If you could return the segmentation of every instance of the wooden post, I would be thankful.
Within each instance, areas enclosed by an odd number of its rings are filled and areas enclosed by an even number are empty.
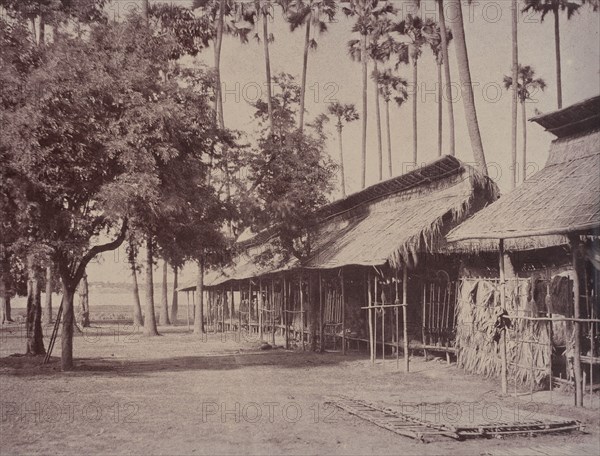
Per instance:
[[[282,282],[283,286],[282,293],[282,322],[284,323],[285,333],[285,345],[286,349],[289,349],[289,335],[288,314],[289,306],[288,301],[289,297],[288,290],[288,285],[285,273],[282,273]]]
[[[252,280],[250,277],[249,281],[249,285],[248,306],[248,333],[252,333],[251,322],[253,314],[252,299]]]
[[[574,360],[573,358],[575,381],[575,396],[576,406],[583,407],[582,375],[581,362],[580,332],[581,324],[578,320],[574,322]],[[571,235],[569,238],[572,256],[573,274],[573,290],[574,302],[573,313],[575,319],[580,319],[580,291],[578,261],[579,235]]]
[[[342,315],[341,319],[342,339],[342,354],[345,355],[346,353],[346,348],[345,325],[345,286],[344,281],[343,266],[340,270],[341,289],[342,309],[341,308]]]
[[[320,343],[319,351],[322,352],[324,351],[324,336],[323,331],[324,327],[323,316],[323,283],[321,271],[320,270],[318,275],[319,283],[319,345]]]
[[[507,367],[507,358],[506,335],[506,328],[502,329],[500,344],[501,362],[501,382],[502,394],[506,395],[508,392]],[[504,252],[504,239],[499,239],[499,260],[500,282],[500,296],[502,311],[506,311],[505,294],[505,275]]]
[[[270,307],[271,313],[272,335],[271,340],[272,338],[272,345],[275,346],[275,329],[276,331],[275,324],[275,282],[273,277],[271,280],[271,294],[270,292],[271,300]]]
[[[408,275],[407,266],[405,262],[403,270],[403,307],[402,305],[403,313],[403,337],[405,368],[405,370],[408,374],[409,370],[409,345],[408,336],[407,313],[407,287]]]
[[[188,333],[190,330],[190,321],[189,302],[189,291],[186,291],[187,304],[186,308],[187,314],[187,327]]]
[[[243,300],[242,287],[241,283],[238,283],[238,289],[240,300],[238,306],[238,333],[239,337],[238,338],[241,343],[241,337],[242,317],[242,304]]]
[[[305,330],[304,323],[304,304],[303,281],[303,274],[301,270],[300,275],[299,285],[300,297],[300,310],[301,332],[302,350],[305,351],[305,337],[304,328]]]
[[[399,369],[399,339],[400,335],[399,330],[399,306],[394,308],[395,315],[396,337],[396,359],[397,369]],[[396,269],[395,274],[396,281],[395,282],[395,303],[397,306],[400,302],[399,300],[398,277],[398,273]]]
[[[425,361],[427,361],[428,357],[427,356],[427,351],[425,347],[427,345],[426,338],[426,293],[427,285],[425,282],[423,285],[422,312],[422,337],[423,349]]]
[[[258,314],[259,333],[259,337],[260,341],[263,341],[263,294],[262,279],[259,279],[259,296],[257,300]]]
[[[368,313],[369,335],[370,357],[371,363],[374,363],[374,354],[373,333],[373,322],[372,313],[373,309],[372,308],[373,304],[371,286],[371,271],[369,270],[367,277],[368,302]]]

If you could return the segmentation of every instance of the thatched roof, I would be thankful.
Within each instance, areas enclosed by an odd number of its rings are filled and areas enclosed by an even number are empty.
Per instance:
[[[243,245],[247,250],[237,258],[234,265],[207,277],[207,286],[215,286],[231,280],[241,280],[295,268],[320,269],[331,269],[349,265],[382,265],[388,263],[395,267],[414,263],[419,252],[434,252],[445,243],[444,235],[452,228],[475,212],[498,198],[498,188],[493,182],[473,168],[454,157],[445,156],[433,162],[405,174],[374,185],[324,207],[318,213],[319,223],[311,237],[312,254],[302,265],[296,258],[285,262],[279,258],[267,266],[258,264],[255,259],[267,249],[272,236],[267,232],[260,233],[257,239],[246,240]]]
[[[549,132],[560,138],[574,135],[596,129],[600,124],[600,96],[596,96],[553,112],[539,115],[528,120],[539,124]]]
[[[448,236],[449,241],[485,239],[519,239],[531,236],[539,236],[538,242],[554,245],[567,242],[563,236],[572,233],[585,234],[600,227],[600,117],[596,117],[594,125],[596,129],[556,139],[551,146],[550,155],[545,167],[514,190],[455,229]],[[561,130],[557,118],[569,123],[573,118],[584,119],[587,126],[589,117],[585,115],[591,106],[597,106],[600,96],[561,111],[536,118],[543,125],[551,126],[562,134],[568,130]]]

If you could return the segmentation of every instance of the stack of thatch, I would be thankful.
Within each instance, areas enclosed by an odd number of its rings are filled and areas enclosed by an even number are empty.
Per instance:
[[[500,285],[498,280],[490,279],[476,278],[462,280],[457,305],[457,325],[456,346],[458,354],[458,365],[471,373],[488,376],[499,376],[501,372],[501,358],[498,344],[494,340],[497,318],[501,311],[500,302]],[[507,332],[507,356],[509,381],[522,385],[541,385],[548,381],[551,351],[548,322],[521,320],[514,320]],[[530,299],[530,286],[529,279],[510,279],[505,286],[506,293],[505,306],[509,315],[530,316],[538,316],[535,307]]]

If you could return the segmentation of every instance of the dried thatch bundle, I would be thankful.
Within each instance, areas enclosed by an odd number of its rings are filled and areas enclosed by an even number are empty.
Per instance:
[[[486,376],[499,376],[501,372],[501,359],[498,345],[494,340],[495,326],[500,308],[500,285],[497,279],[462,279],[457,306],[457,325],[456,346],[458,353],[458,365],[469,372]],[[509,381],[522,385],[541,385],[548,381],[551,351],[549,327],[547,322],[514,320],[507,332],[507,356]],[[505,307],[509,315],[522,315],[537,316],[537,308],[529,299],[530,279],[513,279],[506,282],[505,289],[506,294]]]

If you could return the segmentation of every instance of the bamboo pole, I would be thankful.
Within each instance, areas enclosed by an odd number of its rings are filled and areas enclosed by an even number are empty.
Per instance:
[[[409,370],[409,344],[408,337],[407,314],[407,287],[408,275],[407,266],[405,262],[403,270],[403,321],[403,337],[405,368],[405,370],[408,374]]]
[[[341,297],[342,301],[341,306],[341,313],[342,343],[342,354],[345,355],[346,353],[346,348],[345,325],[345,308],[346,304],[345,295],[345,286],[344,279],[343,268],[344,267],[340,268],[341,290]]]
[[[369,271],[367,279],[368,299],[368,307],[369,305],[368,314],[369,334],[370,356],[370,360],[374,365],[374,357],[373,336],[372,305],[373,304],[372,300],[371,283],[371,271]]]
[[[507,372],[507,363],[506,340],[506,329],[503,327],[500,341],[501,363],[501,383],[502,393],[506,396],[508,387]],[[500,296],[502,311],[506,311],[505,298],[505,274],[504,251],[504,239],[499,239],[499,260],[500,282]]]
[[[299,285],[300,299],[300,308],[301,334],[302,346],[302,350],[305,351],[304,328],[304,308],[303,279],[303,275],[301,270],[300,275]]]
[[[319,340],[320,346],[319,351],[322,352],[324,351],[324,336],[323,332],[324,328],[323,309],[323,281],[321,272],[320,270],[318,275],[319,283]]]
[[[283,294],[282,297],[282,319],[285,326],[285,345],[286,349],[289,349],[289,335],[288,314],[288,309],[289,305],[288,301],[289,297],[288,290],[288,284],[285,273],[282,273]]]
[[[574,321],[574,354],[575,396],[576,406],[583,407],[582,374],[581,364],[580,329],[580,321]],[[579,281],[578,258],[579,236],[575,235],[576,236],[569,236],[570,245],[572,254],[574,309],[573,315],[575,319],[580,319],[580,286]]]
[[[424,346],[427,344],[426,339],[426,295],[427,285],[425,282],[423,285],[422,312],[422,342]],[[427,361],[428,357],[427,356],[427,351],[425,348],[423,349],[425,361]]]
[[[400,336],[399,329],[399,308],[395,307],[394,311],[395,313],[396,335],[396,359],[397,369],[399,369],[399,340]],[[397,269],[395,273],[396,278],[395,285],[395,305],[399,304],[398,276]]]
[[[263,304],[264,306],[263,299],[263,292],[262,279],[259,278],[259,296],[257,302],[258,309],[259,331],[259,338],[262,343],[263,340]]]
[[[271,335],[272,345],[275,346],[275,285],[274,278],[271,279],[270,306],[270,319],[272,327],[271,330]]]
[[[187,330],[189,333],[190,329],[190,320],[189,303],[190,299],[189,298],[189,291],[186,291],[187,304],[186,308],[187,316]]]

